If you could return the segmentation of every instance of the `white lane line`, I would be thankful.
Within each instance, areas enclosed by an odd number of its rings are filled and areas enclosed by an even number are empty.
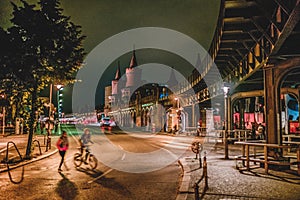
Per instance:
[[[179,142],[165,141],[161,141],[162,144],[171,145],[186,146],[190,146],[190,144],[188,143]]]
[[[124,158],[125,160],[126,154],[124,153],[121,159],[123,162]]]
[[[100,176],[95,178],[92,180],[87,183],[90,184],[95,181],[103,177],[112,171],[114,170],[112,169],[110,169],[104,173]]]
[[[165,147],[173,149],[187,149],[190,147],[186,146],[173,145],[167,144],[169,145],[162,145]]]
[[[158,146],[153,144],[149,144],[152,146],[163,150],[170,154],[173,158],[178,159],[178,156],[169,150]]]
[[[123,155],[121,159],[123,161],[125,159],[126,155],[126,153],[123,153]],[[124,151],[124,148],[120,145],[118,145],[120,149]]]
[[[79,147],[80,145],[79,139],[81,138],[74,136],[76,135],[70,134],[77,144]]]

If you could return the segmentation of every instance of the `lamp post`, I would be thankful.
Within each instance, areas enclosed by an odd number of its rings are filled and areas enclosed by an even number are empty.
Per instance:
[[[5,94],[1,94],[0,97],[0,106],[2,106],[2,135],[5,135],[5,127],[6,125],[5,120],[6,110],[5,106],[7,106],[9,104],[6,98],[6,95]]]
[[[176,97],[174,99],[176,102],[176,110],[177,120],[177,124],[176,128],[179,132],[179,128],[180,116],[180,109],[179,105],[180,107],[179,103],[179,99],[180,98]]]
[[[225,149],[224,147],[225,151],[225,159],[229,159],[228,152],[228,111],[229,113],[228,106],[228,95],[230,88],[230,87],[224,85],[223,89],[224,93],[224,127],[225,131],[224,135],[225,134],[224,141]]]
[[[179,99],[180,98],[176,97],[174,99],[176,102],[177,109],[179,109]]]

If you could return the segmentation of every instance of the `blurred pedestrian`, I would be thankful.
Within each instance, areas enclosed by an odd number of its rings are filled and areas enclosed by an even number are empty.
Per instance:
[[[65,163],[64,160],[65,155],[67,150],[68,150],[69,144],[67,134],[67,132],[63,130],[62,133],[61,137],[58,140],[56,144],[57,147],[59,151],[59,153],[61,157],[61,162],[60,162],[58,170],[59,172],[62,171],[61,167],[63,163],[65,167],[68,171],[68,168]]]
[[[85,164],[87,161],[88,155],[90,152],[89,143],[90,143],[94,144],[93,143],[91,140],[91,136],[90,131],[87,127],[86,129],[85,127],[84,132],[80,139],[81,151],[82,154],[84,149],[86,150],[85,159]]]
[[[265,139],[265,127],[260,123],[257,129],[258,133],[258,138],[262,140]]]

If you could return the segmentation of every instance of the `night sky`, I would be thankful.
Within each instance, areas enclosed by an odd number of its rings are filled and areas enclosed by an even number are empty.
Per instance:
[[[214,0],[210,1],[204,0],[61,0],[61,6],[64,10],[64,14],[71,17],[71,21],[82,26],[83,34],[87,36],[84,43],[86,53],[89,53],[95,47],[107,38],[126,30],[142,27],[161,27],[175,30],[185,34],[196,40],[206,49],[208,49],[212,39],[216,24],[220,0]],[[140,50],[136,52],[138,64],[153,63],[162,63],[172,67],[184,74],[190,74],[192,69],[186,61],[173,54],[166,52],[151,50]],[[103,103],[103,87],[110,84],[110,80],[114,77],[118,59],[120,61],[122,74],[129,63],[131,52],[126,54],[121,56],[109,66],[98,66],[107,68],[105,78],[101,77],[98,88],[100,89],[95,98],[99,104]],[[0,26],[6,28],[10,26],[9,20],[11,16],[12,7],[9,1],[18,2],[17,0],[0,0]],[[66,113],[71,111],[71,104],[67,98],[64,108]],[[65,91],[68,96],[70,96],[72,88],[68,86]],[[31,0],[27,2],[33,3],[38,2],[35,0]]]

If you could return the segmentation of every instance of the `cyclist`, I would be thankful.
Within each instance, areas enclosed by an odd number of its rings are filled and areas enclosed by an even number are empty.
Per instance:
[[[93,143],[91,140],[91,136],[90,131],[87,127],[86,129],[85,127],[84,132],[80,139],[81,151],[82,154],[83,152],[84,147],[86,149],[85,162],[86,163],[88,155],[90,151],[89,147],[88,146],[89,142],[90,143],[94,144]]]

